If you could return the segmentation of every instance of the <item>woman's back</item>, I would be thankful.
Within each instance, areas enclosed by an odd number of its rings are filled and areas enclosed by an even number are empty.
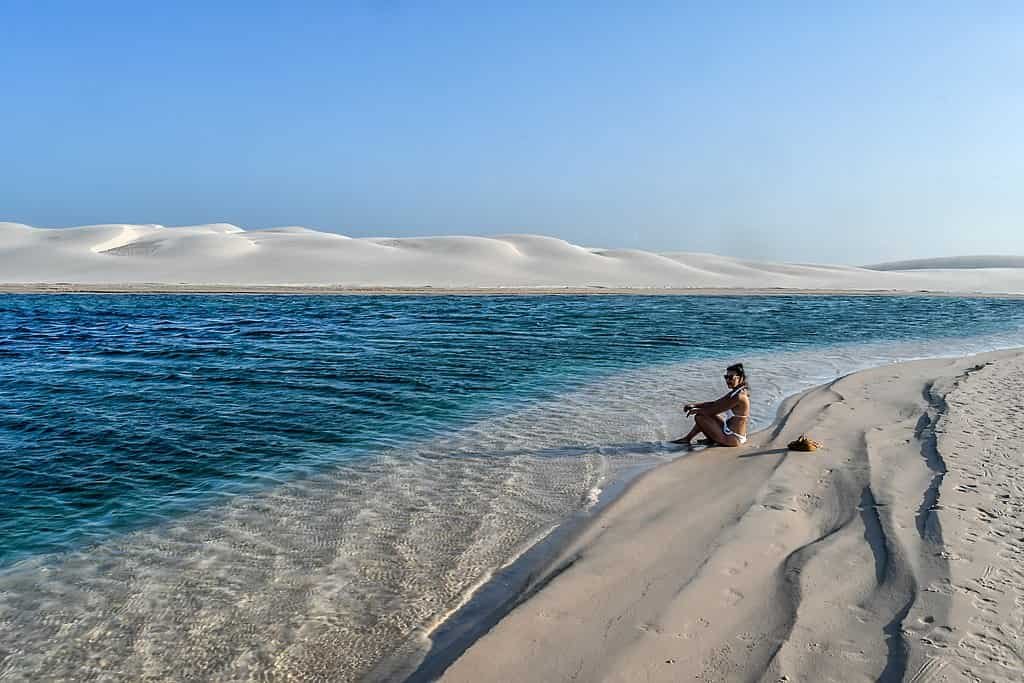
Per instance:
[[[744,384],[730,392],[727,396],[739,399],[737,403],[731,409],[727,410],[724,416],[727,425],[733,433],[746,434],[748,421],[750,413],[749,391]]]

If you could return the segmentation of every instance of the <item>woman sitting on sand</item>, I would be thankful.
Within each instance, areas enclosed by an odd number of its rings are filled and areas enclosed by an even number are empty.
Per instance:
[[[733,447],[743,445],[747,440],[747,428],[750,412],[749,392],[743,365],[739,363],[727,367],[724,377],[725,381],[730,390],[727,394],[715,401],[684,405],[686,416],[694,416],[695,424],[690,433],[672,442],[689,445],[696,436],[702,433],[714,444]]]

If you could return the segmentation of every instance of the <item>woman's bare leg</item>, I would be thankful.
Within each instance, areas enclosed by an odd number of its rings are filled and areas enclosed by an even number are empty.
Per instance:
[[[718,429],[721,434],[721,429],[724,424],[723,420],[717,416],[695,415],[695,425],[688,434],[672,441],[672,443],[683,444],[688,444],[696,437],[703,433],[712,438],[703,427],[701,423],[702,420],[709,420],[718,425]]]
[[[719,418],[703,415],[697,415],[695,419],[696,423],[695,429],[699,427],[708,438],[720,445],[733,447],[740,445],[739,440],[735,434],[727,435],[723,432],[724,421]]]
[[[689,433],[684,436],[677,439],[671,441],[671,443],[682,444],[688,444],[695,438],[702,433],[700,428],[695,424]]]

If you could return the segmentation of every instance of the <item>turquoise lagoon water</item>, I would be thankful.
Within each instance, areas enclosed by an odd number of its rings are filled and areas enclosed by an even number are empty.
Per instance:
[[[568,516],[588,506],[618,473],[668,460],[680,452],[665,442],[684,429],[680,403],[718,394],[724,364],[743,359],[751,373],[757,426],[767,426],[784,395],[855,369],[899,359],[963,353],[1023,345],[1024,305],[1016,300],[909,297],[539,297],[89,296],[6,295],[0,303],[0,644],[0,675],[61,678],[85,671],[129,679],[251,678],[356,679],[373,674],[389,656],[415,646],[482,581]]]

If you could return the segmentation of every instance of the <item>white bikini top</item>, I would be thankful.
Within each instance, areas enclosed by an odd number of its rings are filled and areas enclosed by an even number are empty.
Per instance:
[[[725,419],[727,423],[732,417],[744,418],[749,418],[749,414],[740,415],[735,413],[730,409],[725,412]],[[730,392],[728,396],[731,397],[738,397],[742,392],[747,390],[747,386],[740,386]]]

